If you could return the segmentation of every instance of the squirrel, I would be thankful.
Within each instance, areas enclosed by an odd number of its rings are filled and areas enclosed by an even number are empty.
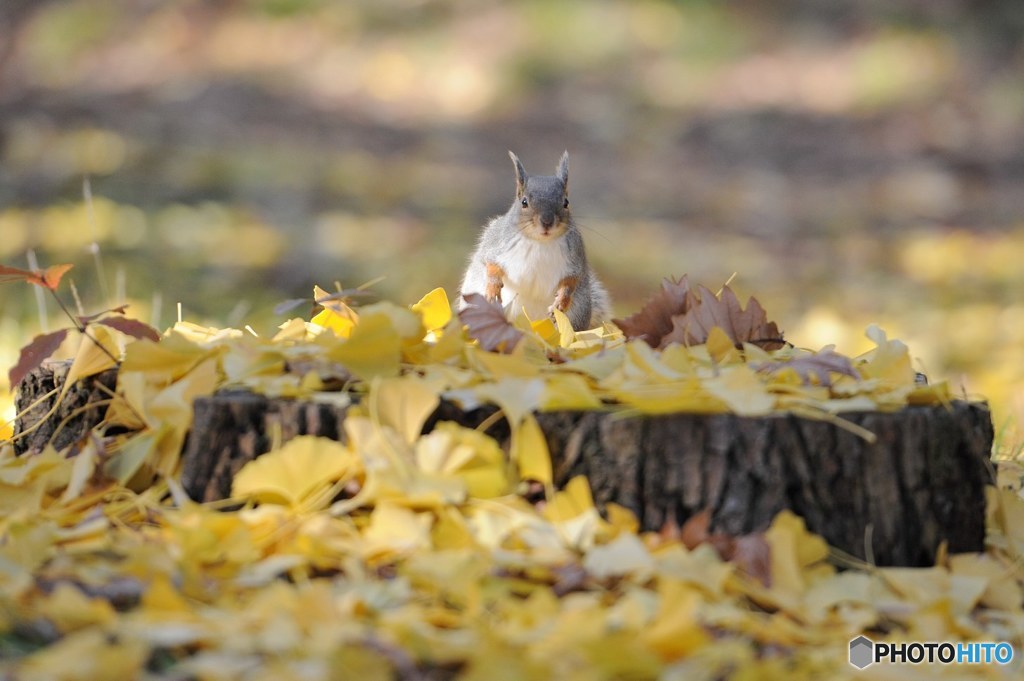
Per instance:
[[[482,293],[488,301],[501,303],[511,321],[523,308],[529,318],[536,320],[559,310],[567,315],[575,331],[597,327],[611,315],[609,295],[589,266],[582,236],[573,219],[568,196],[568,152],[563,153],[554,176],[529,176],[518,157],[509,151],[516,173],[516,195],[506,214],[492,218],[483,230],[462,281],[460,310],[466,306],[465,294]]]

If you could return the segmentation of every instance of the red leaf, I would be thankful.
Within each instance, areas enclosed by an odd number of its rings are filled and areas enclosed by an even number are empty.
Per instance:
[[[8,283],[18,281],[23,281],[28,282],[38,278],[36,273],[31,271],[0,265],[0,283]]]
[[[74,266],[70,264],[58,264],[41,271],[32,271],[0,265],[0,283],[8,283],[16,281],[24,281],[50,289],[55,290],[64,274]]]
[[[64,274],[72,268],[73,264],[59,264],[48,267],[41,274],[40,281],[32,281],[32,283],[36,283],[51,290],[56,290]]]
[[[68,334],[68,328],[47,334],[38,335],[27,345],[21,351],[17,364],[11,368],[8,375],[11,388],[15,388],[29,373],[38,367],[57,350]]]
[[[488,351],[496,351],[510,354],[523,335],[521,331],[513,326],[506,318],[500,304],[488,302],[482,294],[472,293],[464,296],[468,306],[458,312],[460,320],[467,326],[468,335],[479,341],[481,347]]]
[[[158,343],[161,335],[151,326],[140,321],[133,319],[121,317],[107,317],[96,322],[96,323],[105,325],[118,331],[126,335],[139,339],[147,339]]]

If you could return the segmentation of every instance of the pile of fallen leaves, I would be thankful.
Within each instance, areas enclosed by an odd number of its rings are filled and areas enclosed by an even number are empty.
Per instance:
[[[70,373],[77,378],[105,371],[123,356],[102,424],[68,453],[49,448],[17,458],[6,444],[0,457],[0,656],[12,679],[392,679],[813,678],[852,675],[847,643],[861,632],[878,641],[1008,641],[1019,647],[1024,634],[1024,503],[1016,489],[991,490],[987,554],[944,556],[930,569],[876,569],[835,554],[795,516],[780,513],[762,539],[768,550],[758,561],[726,561],[698,525],[677,533],[641,533],[631,511],[611,504],[599,515],[582,477],[555,493],[545,441],[533,415],[538,410],[595,409],[640,413],[733,411],[747,416],[790,411],[843,424],[842,413],[949,400],[946,384],[918,385],[905,346],[870,328],[876,348],[864,357],[849,359],[828,348],[814,352],[789,346],[753,299],[744,309],[730,290],[691,289],[686,281],[668,281],[642,312],[604,328],[575,332],[559,312],[551,319],[506,321],[504,311],[475,299],[457,318],[440,288],[410,307],[383,302],[356,307],[353,292],[315,292],[323,310],[310,321],[291,319],[270,339],[245,331],[178,324],[154,342],[144,330],[115,321],[124,310],[76,320],[83,339]],[[225,388],[245,388],[265,395],[353,404],[345,421],[346,444],[309,436],[293,439],[243,467],[234,478],[233,498],[218,504],[196,504],[183,493],[175,477],[195,398]],[[481,432],[446,422],[424,436],[421,427],[443,396],[465,407],[496,403],[513,431],[510,453]],[[1020,660],[1014,664],[890,669],[913,676],[1017,678]],[[15,368],[24,372],[41,362],[44,347],[32,343]],[[546,501],[530,503],[521,493],[527,480],[548,486]],[[59,277],[31,282],[55,289]]]

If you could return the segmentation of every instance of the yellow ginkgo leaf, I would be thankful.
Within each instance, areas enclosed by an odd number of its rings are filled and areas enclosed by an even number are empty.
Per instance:
[[[38,651],[26,659],[17,677],[27,679],[59,679],[63,681],[85,681],[91,679],[134,679],[143,675],[146,662],[150,655],[150,647],[139,638],[126,638],[122,641],[97,627],[91,627],[77,631]]]
[[[411,443],[419,437],[426,419],[434,412],[440,401],[438,394],[440,386],[434,381],[422,378],[416,374],[409,374],[404,376],[374,380],[371,387],[370,403],[374,415],[379,419],[381,424],[391,427]]]
[[[417,342],[423,339],[425,331],[421,316],[407,307],[397,305],[386,301],[384,301],[368,305],[360,308],[360,320],[369,315],[381,315],[387,318],[395,331],[402,340],[410,342]]]
[[[583,476],[576,476],[569,481],[562,490],[556,493],[543,510],[544,517],[553,522],[564,522],[595,509],[594,503],[588,480]]]
[[[147,589],[143,592],[140,605],[144,613],[166,616],[168,614],[186,615],[191,613],[190,605],[174,586],[166,575],[159,575],[154,576]]]
[[[864,362],[856,367],[866,379],[875,378],[879,379],[888,386],[905,388],[908,393],[913,390],[915,374],[911,364],[908,347],[902,342],[898,340],[889,340],[886,333],[876,325],[872,324],[867,329],[866,336],[878,346],[864,355]]]
[[[127,485],[146,464],[155,460],[160,441],[172,434],[169,425],[159,428],[150,430],[130,438],[105,462],[103,470],[106,475],[116,480],[123,485]]]
[[[768,414],[775,406],[775,399],[754,371],[745,365],[736,365],[721,368],[719,375],[703,380],[703,386],[707,391],[727,405],[733,413],[744,416],[756,416]]]
[[[332,345],[325,353],[326,357],[343,365],[355,375],[364,380],[369,380],[376,376],[384,377],[397,375],[400,367],[401,349],[401,340],[389,316],[385,314],[373,314],[364,311],[360,318],[359,323],[352,331],[347,340]]]
[[[772,591],[779,590],[785,595],[801,594],[810,583],[813,577],[831,574],[834,570],[824,562],[828,555],[828,544],[819,536],[808,531],[803,519],[785,509],[774,518],[770,527],[765,532],[765,538],[770,548]]]
[[[437,550],[460,549],[467,549],[475,547],[476,543],[468,525],[466,517],[455,508],[450,507],[436,510],[437,519],[432,528],[432,543]]]
[[[607,544],[591,548],[584,559],[583,566],[590,574],[599,579],[630,574],[636,575],[640,580],[649,575],[654,566],[654,560],[638,536],[634,534],[623,533]]]
[[[211,358],[198,365],[186,375],[168,386],[151,392],[146,405],[146,415],[150,420],[152,425],[159,425],[165,423],[183,433],[192,425],[192,404],[196,398],[212,394],[218,383],[217,362]]]
[[[588,382],[582,375],[568,372],[549,375],[545,380],[545,387],[540,406],[544,410],[550,411],[563,410],[593,410],[602,408],[603,404],[599,398],[595,395]]]
[[[663,580],[659,587],[660,599],[658,613],[654,620],[640,635],[644,641],[665,660],[674,660],[691,653],[709,643],[710,637],[699,620],[698,613],[701,603],[700,592],[684,583],[676,580]]]
[[[311,323],[330,331],[341,338],[349,338],[353,329],[357,325],[358,318],[355,312],[346,307],[350,314],[345,314],[336,310],[327,308],[323,309],[311,319]]]
[[[412,310],[418,313],[421,317],[424,328],[428,331],[434,331],[444,328],[452,318],[451,305],[444,289],[439,287],[424,295],[418,302],[411,306]]]
[[[93,475],[100,455],[97,450],[96,440],[90,438],[74,458],[71,474],[68,484],[61,496],[61,502],[67,502],[79,497],[90,479]]]
[[[706,343],[707,349],[712,359],[717,363],[722,364],[734,361],[739,356],[732,340],[724,330],[718,326],[713,326],[709,332]]]
[[[521,479],[537,481],[546,484],[551,484],[553,480],[552,465],[545,435],[532,414],[527,414],[513,432],[511,449],[512,453],[512,458],[518,467],[519,474]]]
[[[362,460],[346,447],[335,441],[313,436],[300,436],[286,443],[279,449],[268,453],[246,464],[235,476],[232,487],[233,497],[255,497],[258,501],[296,506],[313,493],[320,490],[337,481],[351,479],[362,473]],[[330,499],[324,499],[324,507]]]
[[[178,321],[171,329],[166,337],[177,336],[184,342],[197,344],[206,348],[227,343],[240,338],[244,335],[240,329],[208,327],[186,321]]]
[[[542,339],[547,345],[554,346],[558,346],[560,336],[559,331],[554,322],[550,317],[545,317],[535,321],[531,321],[530,327],[533,333]]]
[[[60,582],[39,606],[39,615],[48,619],[60,632],[65,633],[78,630],[90,625],[106,625],[116,620],[116,612],[109,602],[100,598],[91,598],[67,582]]]
[[[564,348],[567,348],[573,345],[577,338],[576,334],[570,321],[566,314],[560,310],[556,309],[553,312],[554,319],[559,333],[558,345]]]
[[[466,354],[471,366],[485,375],[498,379],[510,377],[529,378],[540,375],[540,367],[521,353],[505,354],[485,351],[479,348],[474,347],[468,349]]]
[[[339,294],[332,294],[318,286],[314,286],[314,300],[323,305],[324,309],[312,318],[311,323],[320,328],[326,329],[331,331],[340,338],[348,338],[355,325],[359,323],[360,315],[353,310]]]
[[[144,372],[153,379],[167,381],[174,380],[188,372],[194,365],[210,354],[210,350],[185,337],[179,333],[171,332],[158,343],[143,339],[127,345],[120,372]]]
[[[482,384],[476,387],[475,392],[480,400],[496,404],[502,409],[510,423],[517,424],[528,414],[540,407],[545,393],[545,381],[539,378],[527,378],[507,377],[495,382]]]
[[[307,322],[301,318],[292,318],[278,326],[278,332],[270,339],[274,343],[296,342],[305,340],[310,337],[310,329]]]
[[[463,334],[463,327],[457,317],[451,320],[442,330],[432,332],[427,336],[434,336],[428,344],[423,363],[436,365],[442,364],[461,356],[466,346],[466,341]]]
[[[425,549],[431,547],[431,534],[432,518],[429,513],[420,513],[388,502],[378,503],[371,516],[370,523],[363,533],[363,538],[366,542],[364,550],[366,558],[370,560],[381,560],[408,553],[417,549]]]
[[[441,422],[433,431],[417,440],[415,453],[417,465],[425,472],[452,475],[459,478],[465,483],[469,495],[478,498],[492,498],[508,492],[509,482],[506,475],[504,454],[494,439],[481,432],[449,422]]]
[[[1014,573],[992,555],[973,553],[964,553],[950,556],[950,570],[953,576],[981,577],[987,580],[987,587],[982,597],[982,605],[993,608],[1003,608],[1008,605],[1024,603],[1024,584],[1014,577]]]
[[[78,380],[95,375],[116,366],[120,354],[120,350],[115,339],[106,326],[93,326],[87,331],[88,337],[82,339],[75,357],[69,370],[61,392],[62,397]]]

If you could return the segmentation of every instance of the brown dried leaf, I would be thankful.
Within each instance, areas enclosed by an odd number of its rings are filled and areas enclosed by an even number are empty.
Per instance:
[[[704,509],[689,518],[684,524],[680,531],[680,540],[687,549],[691,550],[703,543],[708,543],[725,560],[731,560],[735,549],[733,536],[722,533],[710,533],[709,528],[712,512],[708,509]]]
[[[469,336],[479,341],[481,347],[488,351],[511,353],[524,334],[506,319],[500,304],[488,302],[482,294],[472,293],[464,296],[467,306],[458,312],[461,323],[466,325]]]
[[[315,295],[314,300],[315,304],[338,311],[339,307],[336,303],[342,303],[347,306],[352,303],[355,298],[365,298],[374,295],[373,293],[359,288],[345,289],[332,293],[328,293],[318,287],[314,287]]]
[[[97,323],[110,327],[126,335],[139,339],[146,339],[156,342],[160,342],[160,335],[153,327],[140,321],[123,317],[110,317],[99,320]]]
[[[18,386],[24,378],[57,350],[68,334],[69,329],[63,329],[55,332],[36,336],[29,344],[22,348],[18,362],[9,371],[9,383],[12,389]]]
[[[683,542],[682,528],[679,525],[674,514],[669,514],[658,531],[658,538],[661,543],[668,543],[678,541]]]
[[[308,302],[308,299],[304,298],[297,298],[285,300],[279,303],[273,309],[274,315],[283,315],[300,306]]]
[[[77,316],[77,318],[82,325],[86,325],[93,322],[103,316],[109,314],[119,314],[124,315],[129,305],[125,304],[120,306],[89,315],[81,316]]]
[[[722,329],[732,342],[739,348],[744,342],[755,344],[769,350],[781,348],[783,344],[782,334],[774,322],[768,322],[765,310],[753,296],[748,301],[746,309],[743,308],[735,294],[728,286],[724,286],[719,298],[705,286],[699,286],[697,297],[690,293],[691,301],[689,307],[684,313],[672,316],[673,326],[672,331],[661,339],[660,348],[675,342],[690,345],[699,345],[705,343],[712,328],[716,326]]]
[[[641,338],[653,347],[659,347],[662,341],[662,337],[671,332],[673,328],[673,316],[685,313],[692,298],[686,274],[678,281],[669,278],[663,280],[660,291],[647,301],[640,311],[625,319],[614,319],[613,322],[624,332],[626,339]]]
[[[749,575],[760,581],[763,586],[770,588],[772,583],[771,566],[771,549],[763,533],[757,533],[737,537],[733,542],[733,548],[732,555],[726,558],[738,566]]]
[[[771,571],[770,548],[763,533],[735,536],[722,533],[709,533],[711,514],[710,510],[706,509],[688,518],[680,532],[680,540],[687,549],[692,550],[701,544],[708,543],[713,547],[722,559],[733,563],[767,587],[771,585]]]
[[[816,353],[807,355],[801,355],[787,361],[779,361],[763,362],[753,368],[759,372],[772,374],[788,368],[796,371],[805,385],[817,384],[826,387],[831,386],[831,372],[856,378],[860,378],[859,372],[854,368],[850,359],[829,348]]]
[[[709,529],[710,519],[711,515],[710,510],[706,509],[691,516],[683,525],[679,533],[680,539],[686,548],[690,550],[707,541],[710,534]]]

